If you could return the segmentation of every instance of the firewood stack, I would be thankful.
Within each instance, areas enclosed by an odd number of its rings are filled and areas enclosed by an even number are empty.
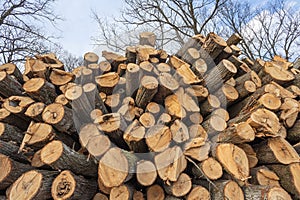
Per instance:
[[[125,56],[106,51],[101,52],[104,60],[100,61],[96,54],[89,52],[84,55],[84,64],[70,72],[65,71],[64,64],[57,59],[54,54],[39,55],[33,58],[27,58],[23,75],[15,65],[10,63],[0,66],[0,91],[1,99],[0,120],[0,199],[86,199],[103,200],[108,199],[133,200],[222,199],[250,200],[265,199],[300,199],[300,120],[298,116],[300,109],[300,71],[291,64],[277,55],[272,61],[254,60],[242,58],[240,50],[237,46],[241,39],[236,33],[226,41],[214,33],[193,36],[175,55],[168,55],[166,51],[154,48],[156,36],[147,32],[140,35],[140,45],[127,47]]]

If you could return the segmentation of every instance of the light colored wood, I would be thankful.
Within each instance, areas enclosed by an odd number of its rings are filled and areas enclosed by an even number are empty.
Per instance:
[[[102,51],[102,57],[103,57],[111,64],[112,70],[112,71],[116,72],[118,68],[118,65],[122,63],[125,63],[127,60],[127,58],[121,55],[111,52],[106,51]]]
[[[139,34],[139,44],[142,45],[146,45],[155,46],[156,40],[156,35],[152,32],[143,32]]]
[[[52,84],[56,85],[57,86],[61,86],[66,84],[70,82],[75,78],[73,74],[72,73],[57,69],[52,69],[52,71],[49,78]]]
[[[171,183],[171,185],[166,185],[165,183],[164,187],[166,192],[167,193],[176,197],[182,197],[188,194],[192,187],[192,182],[190,176],[185,173],[181,173],[177,180],[177,181]]]
[[[189,200],[200,200],[211,199],[211,197],[210,193],[206,188],[199,185],[198,187],[198,185],[194,185],[193,188],[187,196],[186,199]]]
[[[118,84],[120,78],[118,74],[114,72],[111,72],[95,77],[95,80],[97,84],[99,92],[103,92],[108,95],[112,94],[113,92],[114,87]]]
[[[290,200],[292,199],[290,195],[283,189],[280,187],[264,186],[254,185],[250,185],[248,186],[243,188],[244,193],[245,195],[245,199],[248,200],[267,199],[283,199]]]
[[[171,142],[172,135],[171,131],[168,126],[162,125],[155,125],[151,127],[150,127],[146,133],[145,137],[147,145],[151,151],[158,152],[160,152],[166,150],[169,146]]]
[[[212,199],[219,199],[238,200],[244,200],[245,197],[244,196],[243,190],[241,189],[237,183],[231,180],[226,180],[222,181],[218,181],[214,183],[216,187],[212,187],[212,191],[211,193]]]
[[[194,175],[198,178],[204,179],[208,178],[210,180],[216,180],[222,177],[223,173],[223,170],[221,165],[218,161],[211,157],[210,157],[196,165],[198,166],[193,166],[192,170],[193,174]]]
[[[172,181],[177,181],[179,176],[185,169],[187,165],[187,162],[180,147],[176,146],[174,146],[174,147],[166,149],[166,150],[158,154],[154,157],[154,161],[159,176],[162,180],[167,182]]]
[[[152,99],[157,92],[158,90],[158,82],[156,78],[151,76],[144,76],[141,80],[141,82],[138,90],[137,93],[135,101],[137,106],[141,108],[145,109],[147,105]]]
[[[170,128],[172,135],[172,140],[176,142],[177,143],[181,143],[185,142],[190,138],[187,126],[181,121],[177,119],[177,120],[174,121]]]
[[[110,193],[109,199],[112,200],[129,200],[133,199],[133,195],[134,191],[131,185],[125,184],[120,186],[114,187],[113,187]]]
[[[154,166],[153,162],[145,160],[141,160],[137,163],[136,174],[137,180],[140,184],[144,186],[148,186],[152,185],[155,181],[157,177],[157,173],[155,165]]]
[[[276,173],[265,166],[260,166],[262,167],[252,168],[251,171],[251,176],[250,183],[254,185],[260,185],[271,186],[275,186],[280,187],[280,183],[279,182],[280,178],[276,175]]]
[[[45,200],[51,198],[51,185],[55,177],[58,173],[59,172],[49,171],[36,170],[32,170],[25,173],[21,176],[12,184],[8,190],[7,195],[7,199],[11,200],[18,199],[26,199],[30,200],[37,199]],[[19,187],[20,185],[26,186],[28,187]]]
[[[121,185],[132,178],[132,173],[136,166],[137,159],[132,153],[126,152],[116,147],[114,147],[109,149],[101,159],[99,162],[98,171],[98,179],[101,179],[105,187],[116,187]]]
[[[127,66],[126,73],[125,78],[126,76],[126,95],[129,96],[134,96],[134,94],[139,87],[140,85],[139,86],[140,79],[139,81],[140,68],[137,64],[131,63],[130,62]]]
[[[192,139],[184,145],[184,155],[193,159],[199,162],[200,162],[208,158],[209,156],[211,146],[209,142],[205,142],[203,137],[198,137]]]
[[[235,33],[231,35],[226,41],[227,45],[229,45],[229,46],[233,44],[236,45],[241,41],[242,41],[242,38],[239,34]]]
[[[0,71],[4,71],[5,72],[9,75],[13,76],[14,77],[19,81],[17,82],[23,83],[23,77],[21,72],[17,66],[15,64],[11,63],[8,63],[0,65]]]
[[[91,64],[97,64],[98,62],[99,56],[96,54],[92,52],[88,52],[84,54],[84,61],[83,65],[86,66],[90,65]]]
[[[238,144],[237,146],[244,150],[245,154],[246,153],[248,160],[249,164],[249,168],[251,168],[255,167],[258,163],[258,159],[254,150],[251,145],[245,143],[243,144]]]
[[[151,186],[147,189],[146,196],[147,196],[147,200],[163,200],[165,199],[165,195],[164,191],[162,187],[156,184]]]
[[[241,185],[242,185],[247,182],[247,181],[250,177],[249,162],[246,154],[242,149],[235,145],[230,143],[223,143],[221,144],[217,144],[213,147],[212,152],[213,157],[215,157],[221,164],[226,172],[227,172],[235,179],[239,181]]]

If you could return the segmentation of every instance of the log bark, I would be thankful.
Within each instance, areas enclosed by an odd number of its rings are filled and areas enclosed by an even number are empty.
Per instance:
[[[10,142],[5,142],[1,140],[0,141],[0,154],[6,155],[7,156],[11,158],[16,161],[23,163],[28,163],[29,161],[29,156],[25,155],[33,152],[27,152],[25,151],[19,152],[19,146],[17,146],[14,144]]]
[[[237,45],[241,40],[242,42],[242,38],[239,34],[235,33],[231,35],[226,41],[227,45],[230,45],[228,46],[233,45]]]
[[[13,125],[19,128],[20,130],[25,131],[30,123],[29,120],[25,120],[24,118],[20,118],[20,117],[10,112],[6,109],[4,108],[0,108],[0,121],[8,124]]]
[[[58,172],[50,171],[36,170],[32,170],[25,173],[16,180],[11,186],[8,190],[7,195],[7,199],[11,200],[16,199],[29,199],[27,200],[36,199],[45,200],[51,198],[51,186],[54,179]],[[18,186],[23,185],[23,188]]]
[[[209,156],[211,145],[209,142],[205,142],[203,137],[198,137],[192,139],[184,145],[184,155],[193,159],[199,162],[200,162],[209,158]]]
[[[127,60],[127,58],[121,55],[111,52],[106,51],[102,51],[102,57],[103,57],[111,64],[112,70],[112,71],[116,72],[118,68],[118,65],[122,63],[125,63]]]
[[[108,72],[110,73],[103,74],[99,76],[96,77],[95,80],[97,84],[99,92],[103,92],[108,95],[112,94],[115,86],[118,84],[120,78],[118,74],[115,72]]]
[[[291,143],[293,144],[298,143],[300,142],[300,136],[299,132],[300,124],[300,120],[297,120],[293,126],[292,128],[287,131],[287,140]]]
[[[5,155],[1,154],[0,155],[0,168],[1,172],[0,181],[0,190],[4,190],[10,186],[12,184],[24,173],[34,168],[29,165],[27,165],[18,162]]]
[[[211,197],[210,193],[205,187],[198,185],[193,185],[193,188],[187,196],[186,199],[189,200],[198,200],[211,199]]]
[[[141,79],[141,83],[136,96],[135,102],[138,107],[145,109],[148,104],[152,99],[154,97],[158,90],[158,83],[157,79],[151,76],[145,76]]]
[[[55,178],[52,184],[51,191],[52,197],[54,200],[67,199],[92,199],[97,191],[97,184],[96,180],[92,179],[87,179],[81,176],[76,175],[71,172],[72,171],[64,170]]]
[[[273,186],[281,187],[279,182],[280,178],[276,175],[276,173],[265,166],[259,166],[261,167],[252,168],[251,171],[251,176],[250,183],[254,185],[258,185]]]
[[[14,95],[23,96],[23,93],[24,91],[21,84],[15,79],[11,76],[6,73],[7,72],[1,71],[0,72],[0,94],[5,97],[9,97]]]
[[[134,190],[132,186],[132,185],[131,185],[126,184],[122,185],[115,187],[112,188],[109,198],[111,199],[109,200],[129,200],[133,199]]]
[[[258,157],[259,163],[264,164],[290,164],[296,162],[300,162],[300,160],[299,156],[292,146],[284,139],[280,137],[275,137],[277,138],[270,138],[262,142],[258,145],[253,148],[255,148],[257,157]]]
[[[230,126],[226,129],[213,138],[212,141],[219,142],[227,142],[235,144],[239,144],[253,141],[255,138],[255,133],[252,127],[246,122],[241,122],[241,123]]]
[[[44,163],[50,166],[54,169],[59,170],[70,170],[75,173],[90,177],[93,177],[97,172],[97,166],[93,159],[88,160],[86,156],[78,153],[58,140],[54,140],[46,145],[47,146],[43,147],[41,153],[40,151],[41,161]]]
[[[293,197],[293,198],[298,199],[300,198],[300,179],[299,181],[300,173],[300,163],[291,163],[293,164],[285,165],[268,165],[268,167],[276,173],[280,179],[280,185],[287,191],[294,196]]]
[[[126,80],[126,95],[129,96],[135,96],[136,91],[139,87],[139,82],[140,82],[139,78],[140,74],[140,67],[136,64],[130,63],[127,65],[126,76],[125,74]]]
[[[126,57],[129,63],[136,63],[137,54],[135,46],[128,46],[126,49],[125,53],[125,57]]]
[[[129,147],[130,150],[139,153],[145,153],[149,150],[148,149],[147,145],[145,141],[145,135],[146,131],[145,129],[137,119],[135,119],[126,129],[124,132],[123,138]]]
[[[24,134],[20,129],[14,126],[10,125],[9,124],[0,122],[0,140],[7,142],[13,142],[19,145],[20,144],[21,144]]]
[[[16,78],[18,82],[22,84],[24,82],[22,74],[18,67],[15,64],[11,63],[5,63],[7,64],[0,65],[0,71],[3,71],[7,73],[7,74]]]
[[[212,193],[211,191],[212,199],[237,199],[244,200],[244,195],[243,191],[236,182],[230,180],[218,181],[214,183],[216,187],[212,187]]]
[[[248,160],[249,164],[249,168],[251,168],[255,167],[258,163],[258,159],[254,150],[251,145],[245,143],[243,144],[238,144],[237,146],[241,148],[246,153]]]

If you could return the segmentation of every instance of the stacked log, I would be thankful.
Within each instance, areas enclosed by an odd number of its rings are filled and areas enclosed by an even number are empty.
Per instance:
[[[84,55],[84,63],[71,72],[65,71],[64,66],[53,54],[38,55],[26,61],[23,75],[15,65],[10,63],[0,66],[0,95],[1,99],[0,120],[0,199],[5,194],[7,199],[125,199],[189,199],[300,199],[300,120],[298,116],[300,109],[300,78],[299,71],[294,69],[292,64],[277,56],[271,61],[240,59],[241,52],[237,46],[242,39],[239,35],[235,34],[226,40],[211,32],[207,36],[197,35],[193,37],[174,55],[168,55],[165,50],[155,49],[155,35],[147,32],[140,35],[140,45],[127,47],[125,55],[103,51],[103,61],[96,54],[89,52]]]

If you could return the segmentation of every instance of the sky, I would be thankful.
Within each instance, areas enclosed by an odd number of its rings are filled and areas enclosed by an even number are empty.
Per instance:
[[[96,11],[100,16],[106,17],[110,17],[118,15],[120,10],[122,7],[122,0],[58,0],[55,4],[55,12],[64,19],[58,22],[52,29],[53,34],[60,36],[57,42],[61,44],[65,50],[77,56],[83,56],[83,54],[89,51],[98,51],[92,44],[91,37],[97,35],[97,23],[93,20],[92,15],[92,10]]]

